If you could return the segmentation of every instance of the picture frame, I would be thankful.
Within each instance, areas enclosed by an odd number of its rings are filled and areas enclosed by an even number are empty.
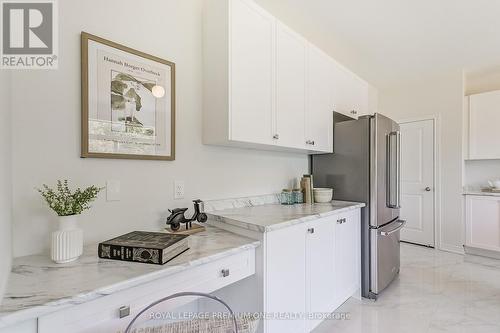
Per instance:
[[[100,158],[174,161],[175,155],[175,63],[131,48],[82,31],[81,34],[81,158]]]

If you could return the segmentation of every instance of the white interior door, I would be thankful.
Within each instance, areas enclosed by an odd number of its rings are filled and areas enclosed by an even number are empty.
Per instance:
[[[401,177],[402,181],[401,212],[401,218],[408,222],[401,232],[401,240],[423,245],[434,247],[434,233],[435,213],[434,198],[435,194],[434,183],[434,151],[435,147],[434,128],[434,120],[427,120],[408,122],[400,124],[402,145]]]

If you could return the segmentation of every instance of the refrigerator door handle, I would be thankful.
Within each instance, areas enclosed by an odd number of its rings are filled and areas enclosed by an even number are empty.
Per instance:
[[[387,236],[399,231],[406,225],[406,220],[399,220],[395,222],[399,223],[399,225],[397,227],[387,231],[380,231],[380,235],[385,236]]]
[[[386,195],[387,207],[396,209],[400,208],[401,194],[401,189],[400,185],[401,181],[401,170],[400,166],[401,154],[401,136],[399,131],[395,131],[389,133],[386,138],[387,142],[387,156]],[[395,142],[393,141],[395,138]]]
[[[397,193],[396,192],[397,207],[395,208],[401,208],[401,133],[400,131],[396,131],[396,144],[397,148],[396,157],[396,167],[397,181],[396,187]]]

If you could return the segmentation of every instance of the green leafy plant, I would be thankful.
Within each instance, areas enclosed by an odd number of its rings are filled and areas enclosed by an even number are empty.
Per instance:
[[[56,188],[54,189],[45,184],[42,185],[42,189],[38,188],[36,189],[45,200],[51,209],[56,212],[58,216],[68,216],[81,214],[83,211],[91,208],[90,203],[96,199],[99,192],[104,189],[96,186],[91,186],[83,190],[79,187],[73,192],[69,189],[68,180],[58,180]]]

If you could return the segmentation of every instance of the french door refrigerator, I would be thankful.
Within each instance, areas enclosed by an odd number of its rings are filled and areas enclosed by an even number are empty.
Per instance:
[[[376,299],[379,293],[389,285],[399,273],[400,265],[400,230],[406,222],[400,219],[401,183],[401,136],[398,124],[389,118],[380,114],[376,114],[372,116],[363,116],[356,120],[341,121],[334,124],[334,153],[311,156],[311,170],[314,177],[314,187],[330,187],[334,189],[334,199],[339,200],[365,202],[366,206],[361,212],[362,266],[362,296]]]

